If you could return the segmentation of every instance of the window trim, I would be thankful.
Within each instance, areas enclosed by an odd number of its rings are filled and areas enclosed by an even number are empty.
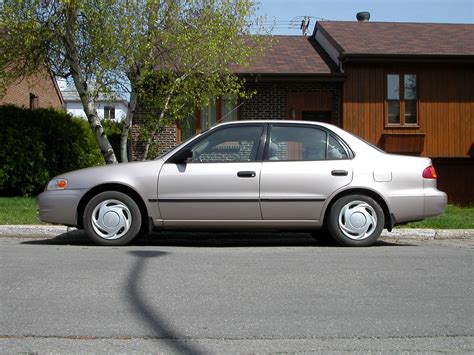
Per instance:
[[[385,128],[418,128],[420,127],[419,92],[419,74],[415,71],[386,71],[384,74],[384,118]],[[405,75],[416,75],[416,123],[405,123],[405,84],[404,79]],[[388,79],[388,75],[398,75],[399,79],[399,109],[400,123],[389,123],[389,118]]]

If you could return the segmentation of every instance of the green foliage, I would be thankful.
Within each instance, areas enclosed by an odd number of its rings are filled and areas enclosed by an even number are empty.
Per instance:
[[[21,1],[6,1],[0,16],[0,27],[6,35],[0,36],[0,91],[15,79],[36,73],[39,68],[48,67],[56,77],[73,78],[74,84],[82,99],[85,111],[92,122],[96,115],[95,102],[98,92],[122,92],[129,89],[133,114],[137,97],[141,96],[149,110],[160,113],[140,118],[147,120],[144,130],[147,136],[145,145],[149,146],[156,133],[165,126],[174,124],[187,115],[189,109],[207,101],[209,97],[233,94],[238,97],[245,96],[243,82],[229,70],[234,66],[244,67],[257,55],[263,51],[263,38],[253,34],[261,32],[262,28],[258,29],[259,18],[254,17],[256,0],[143,0],[137,1],[115,0],[84,0],[64,1],[25,0]],[[116,162],[98,123],[94,121],[91,125],[104,156],[108,162]],[[162,87],[152,95],[146,92],[144,80],[155,76]],[[124,128],[125,133],[132,118],[130,115]]]
[[[2,127],[0,131],[0,167],[0,188],[15,193],[26,195],[39,192],[50,178],[61,173],[104,163],[103,159],[87,122],[81,119],[73,118],[65,113],[51,109],[41,109],[33,110],[23,109],[13,106],[0,106],[0,123]]]

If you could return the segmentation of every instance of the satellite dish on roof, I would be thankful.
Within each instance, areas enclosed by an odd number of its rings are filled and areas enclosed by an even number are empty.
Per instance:
[[[369,21],[370,17],[370,12],[365,11],[363,12],[358,12],[356,15],[357,21],[362,22],[364,22]]]

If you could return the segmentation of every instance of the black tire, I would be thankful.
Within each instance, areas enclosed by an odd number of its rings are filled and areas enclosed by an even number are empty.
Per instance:
[[[123,193],[116,191],[108,191],[97,194],[89,201],[85,208],[83,216],[83,221],[84,229],[91,240],[98,245],[113,246],[120,246],[128,244],[137,237],[142,229],[143,219],[139,208],[136,202],[129,196]]]
[[[358,247],[369,246],[375,243],[382,231],[385,223],[385,219],[383,211],[379,204],[372,198],[365,195],[347,195],[337,200],[331,207],[328,224],[328,229],[331,235],[338,244],[345,246]]]

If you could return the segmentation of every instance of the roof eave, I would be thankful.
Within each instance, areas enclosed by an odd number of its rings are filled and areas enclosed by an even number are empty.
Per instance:
[[[341,73],[235,73],[240,77],[252,82],[270,81],[287,82],[327,82],[342,82],[346,79],[346,75]]]
[[[438,63],[449,63],[470,64],[474,63],[474,55],[451,55],[429,54],[371,54],[349,53],[344,53],[340,55],[340,60],[346,63],[351,62],[380,62],[391,63],[395,62]]]

